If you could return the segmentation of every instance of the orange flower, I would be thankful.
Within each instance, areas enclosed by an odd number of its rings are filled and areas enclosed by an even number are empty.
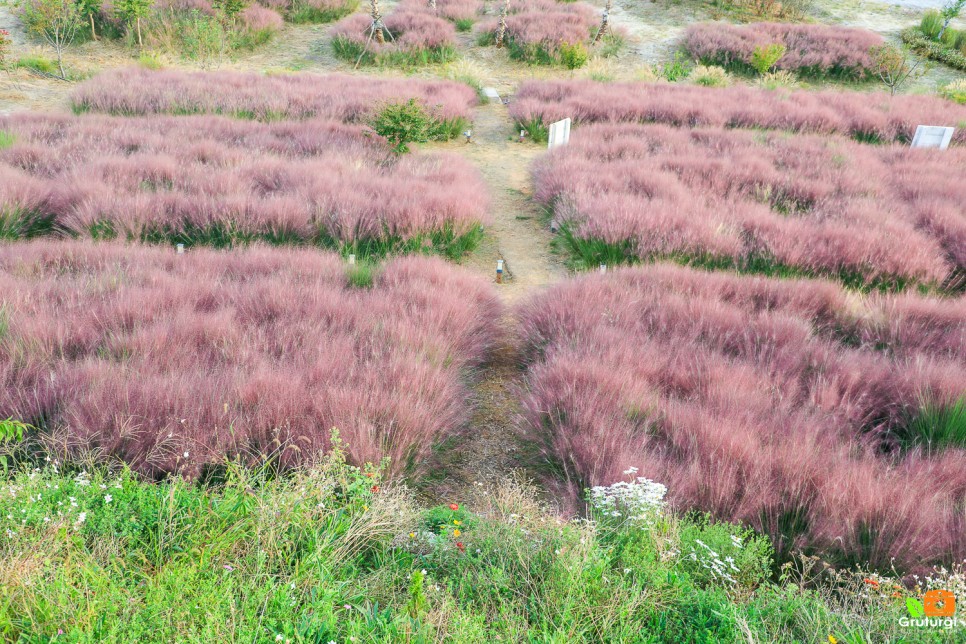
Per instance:
[[[456,511],[459,509],[459,505],[456,503],[451,503],[448,508],[455,512]]]
[[[872,586],[877,588],[880,585],[879,582],[873,579],[866,578],[865,580],[864,578],[864,582]]]
[[[372,493],[378,493],[380,490],[380,486],[378,485],[373,485],[371,489]]]
[[[461,531],[458,529],[454,529],[453,533],[454,537],[458,537],[461,535]]]

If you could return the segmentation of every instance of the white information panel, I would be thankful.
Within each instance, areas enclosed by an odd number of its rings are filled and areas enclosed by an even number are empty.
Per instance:
[[[934,148],[942,150],[947,149],[951,141],[955,128],[949,127],[918,125],[912,144],[911,148]]]
[[[569,117],[560,121],[551,124],[549,130],[548,145],[548,149],[552,149],[559,146],[568,144],[569,140],[571,125],[571,119]]]

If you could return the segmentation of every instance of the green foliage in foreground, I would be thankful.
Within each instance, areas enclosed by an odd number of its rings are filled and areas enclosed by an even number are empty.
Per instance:
[[[787,567],[779,582],[768,581],[771,551],[767,540],[741,527],[657,511],[644,520],[600,511],[595,520],[562,521],[542,507],[528,487],[514,483],[481,489],[469,513],[460,499],[426,511],[417,508],[407,490],[382,483],[378,469],[349,467],[338,449],[311,468],[284,475],[229,465],[218,483],[205,486],[174,479],[159,484],[139,482],[127,471],[59,469],[56,460],[41,469],[22,468],[0,484],[0,640],[36,642],[579,642],[829,642],[829,634],[841,642],[943,641],[939,635],[899,627],[905,598],[864,590],[862,575],[839,576],[806,589],[804,576]]]

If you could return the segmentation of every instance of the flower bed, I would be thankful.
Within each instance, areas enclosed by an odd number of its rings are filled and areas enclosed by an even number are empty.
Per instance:
[[[99,243],[44,241],[0,246],[0,299],[3,324],[0,346],[0,416],[22,418],[55,437],[68,451],[122,459],[143,475],[159,477],[173,471],[193,478],[235,456],[257,464],[269,456],[285,467],[308,461],[330,446],[330,431],[337,428],[354,463],[390,460],[393,474],[419,469],[434,443],[458,430],[468,418],[466,378],[496,342],[490,320],[499,317],[500,303],[488,285],[435,258],[396,258],[379,269],[370,288],[352,287],[344,265],[334,253],[259,248],[229,253],[198,249],[178,256],[172,250]]]
[[[11,134],[14,142],[0,153],[0,238],[25,238],[49,233],[167,243],[206,244],[222,247],[259,240],[277,244],[311,244],[343,249],[360,255],[430,251],[457,257],[477,242],[487,211],[487,190],[477,170],[461,157],[445,154],[395,156],[381,138],[361,126],[318,120],[266,124],[214,116],[123,118],[99,115],[69,116],[19,115],[0,119],[0,130]]]
[[[881,36],[865,29],[846,28],[817,24],[756,23],[741,26],[723,23],[701,23],[689,26],[684,37],[684,48],[704,64],[721,66],[735,72],[754,72],[752,57],[755,49],[773,44],[780,44],[786,46],[786,52],[776,63],[775,68],[806,76],[841,78],[853,80],[864,80],[872,78],[873,63],[870,54],[872,48],[884,44]]]
[[[911,141],[917,126],[924,123],[957,127],[953,144],[966,143],[966,107],[955,106],[937,97],[925,96],[895,96],[851,92],[769,91],[744,87],[712,88],[690,85],[631,83],[602,83],[586,80],[532,82],[522,84],[509,108],[512,117],[538,140],[546,138],[546,128],[553,122],[570,116],[577,125],[598,122],[653,122],[685,127],[709,125],[734,128],[773,129],[824,134],[840,134],[870,142]]]
[[[770,535],[780,553],[803,549],[834,563],[916,570],[934,563],[961,561],[966,555],[966,536],[960,508],[966,491],[966,438],[961,431],[966,404],[966,300],[894,296],[858,296],[828,282],[762,279],[658,265],[584,277],[555,287],[522,309],[525,349],[528,355],[526,419],[533,440],[566,475],[573,491],[627,479],[628,473],[664,482],[675,509],[708,511],[718,518],[745,522]]]
[[[576,130],[569,146],[553,152],[535,165],[535,198],[550,209],[576,254],[588,265],[668,258],[691,264],[781,275],[833,276],[855,287],[897,290],[914,284],[962,289],[966,270],[966,222],[961,205],[966,202],[966,185],[957,177],[966,162],[966,150],[912,150],[904,146],[872,147],[839,138],[756,133],[716,129],[681,130],[661,125],[594,125]]]

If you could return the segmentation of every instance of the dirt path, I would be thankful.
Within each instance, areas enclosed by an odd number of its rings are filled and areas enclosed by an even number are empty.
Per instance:
[[[568,273],[559,258],[551,252],[551,234],[542,221],[540,209],[530,198],[529,165],[546,150],[543,146],[519,141],[505,106],[496,101],[476,108],[472,143],[459,142],[443,146],[463,155],[478,167],[490,188],[492,223],[483,244],[463,265],[493,280],[497,259],[503,258],[507,272],[505,282],[496,288],[510,309],[500,323],[504,331],[502,343],[489,363],[483,366],[468,403],[474,411],[467,429],[437,451],[431,469],[440,475],[423,491],[427,501],[437,503],[459,500],[472,503],[479,489],[505,480],[513,470],[522,470],[526,478],[537,478],[534,466],[539,455],[519,437],[521,406],[518,390],[522,385],[522,361],[514,331],[517,325],[512,310],[514,305],[544,288],[567,277]]]

